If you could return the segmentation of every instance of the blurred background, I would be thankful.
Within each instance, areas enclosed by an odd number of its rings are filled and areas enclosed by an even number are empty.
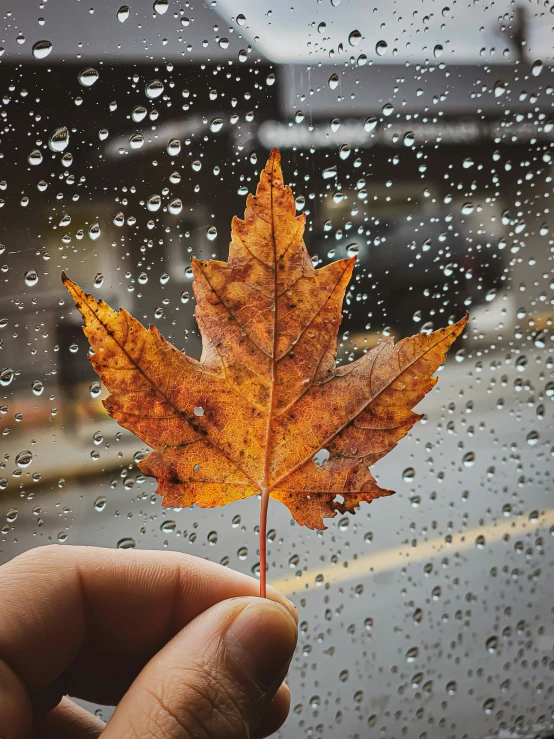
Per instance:
[[[290,676],[293,708],[280,737],[472,739],[550,736],[554,729],[553,416],[552,150],[554,141],[553,6],[549,1],[419,0],[294,0],[293,4],[256,0],[136,0],[128,7],[102,0],[51,2],[3,3],[0,48],[0,562],[45,543],[173,549],[204,557],[258,576],[257,499],[211,511],[162,509],[154,481],[141,475],[136,464],[147,452],[142,442],[108,418],[100,402],[106,396],[87,359],[88,345],[59,277],[62,269],[95,295],[158,327],[176,346],[196,357],[200,352],[191,287],[190,256],[226,259],[232,215],[241,214],[272,146],[281,148],[286,179],[307,219],[306,241],[315,265],[355,253],[359,258],[344,308],[339,361],[353,360],[384,337],[433,330],[470,311],[469,329],[440,372],[440,383],[419,408],[425,419],[374,470],[381,484],[399,494],[330,521],[328,532],[309,532],[293,523],[285,507],[270,503],[269,579],[294,600],[300,610],[301,638]]]

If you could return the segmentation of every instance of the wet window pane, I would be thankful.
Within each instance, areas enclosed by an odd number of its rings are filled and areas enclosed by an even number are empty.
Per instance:
[[[22,4],[3,10],[0,69],[2,131],[0,186],[0,562],[47,543],[184,551],[259,576],[258,499],[251,499],[214,510],[163,508],[154,483],[136,467],[149,449],[109,417],[101,403],[107,394],[88,361],[89,347],[78,315],[60,281],[62,269],[94,295],[156,327],[180,349],[197,358],[202,348],[194,316],[191,257],[227,259],[231,218],[242,213],[272,146],[281,148],[286,181],[294,188],[297,212],[307,214],[306,241],[315,266],[357,255],[339,335],[339,362],[353,361],[385,338],[431,331],[470,313],[468,329],[439,373],[440,382],[418,409],[424,416],[408,437],[373,469],[380,484],[398,494],[329,521],[327,532],[308,531],[294,523],[284,505],[269,503],[268,578],[300,608],[301,636],[289,677],[293,709],[280,737],[417,737],[424,739],[545,736],[553,729],[552,507],[553,293],[552,151],[554,139],[551,5],[540,3],[324,0],[277,4],[264,0],[171,1],[120,6],[108,3]]]

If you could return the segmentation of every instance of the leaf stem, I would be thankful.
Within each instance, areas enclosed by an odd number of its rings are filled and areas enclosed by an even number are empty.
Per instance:
[[[266,598],[267,584],[267,523],[269,496],[269,491],[267,487],[264,487],[261,492],[260,518],[259,533],[260,568],[260,598]]]

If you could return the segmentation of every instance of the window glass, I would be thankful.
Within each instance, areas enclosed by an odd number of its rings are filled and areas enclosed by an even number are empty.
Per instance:
[[[278,4],[263,0],[141,0],[128,7],[92,0],[88,3],[15,3],[2,9],[0,73],[2,130],[0,153],[0,562],[47,543],[166,549],[191,553],[258,576],[258,499],[214,509],[163,509],[153,482],[136,467],[149,450],[108,416],[101,403],[106,393],[90,365],[80,319],[60,281],[62,269],[93,294],[155,326],[180,349],[198,358],[202,347],[194,318],[190,257],[227,259],[232,216],[242,214],[247,193],[254,191],[271,146],[281,148],[285,178],[293,186],[297,210],[307,216],[306,242],[316,264],[358,255],[340,329],[339,362],[352,361],[384,338],[429,331],[470,312],[468,329],[439,373],[440,382],[418,409],[425,416],[404,441],[373,469],[380,483],[398,494],[329,521],[327,532],[308,531],[293,522],[285,506],[270,502],[268,535],[269,579],[299,606],[301,636],[289,677],[293,709],[280,737],[463,739],[546,736],[553,727],[552,677],[554,647],[552,541],[553,273],[552,149],[553,141],[552,6],[545,2],[306,0]]]

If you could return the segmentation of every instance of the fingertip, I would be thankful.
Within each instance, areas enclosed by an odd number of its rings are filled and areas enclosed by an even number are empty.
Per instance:
[[[283,683],[278,690],[273,698],[252,739],[264,739],[270,736],[280,729],[286,720],[290,711],[291,699],[290,691],[287,684]]]

